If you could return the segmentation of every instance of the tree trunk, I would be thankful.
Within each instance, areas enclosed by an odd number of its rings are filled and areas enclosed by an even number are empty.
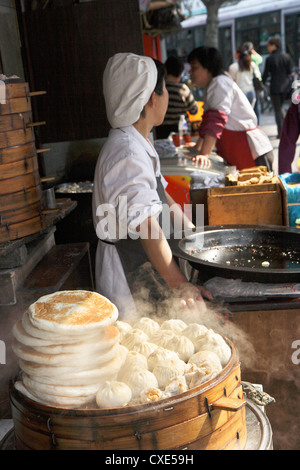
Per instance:
[[[218,48],[218,27],[219,23],[218,16],[218,11],[221,6],[227,0],[202,0],[207,9],[207,18],[205,34],[205,39],[204,44],[207,46]]]

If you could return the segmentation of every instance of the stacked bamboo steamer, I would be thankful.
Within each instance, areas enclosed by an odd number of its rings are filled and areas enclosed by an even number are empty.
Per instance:
[[[5,99],[0,102],[0,242],[5,242],[22,238],[38,232],[45,227],[45,223],[42,211],[42,199],[41,182],[38,165],[37,152],[35,141],[34,126],[43,123],[33,123],[31,103],[31,96],[45,92],[30,93],[28,84],[20,79],[9,79],[4,81],[5,87]]]

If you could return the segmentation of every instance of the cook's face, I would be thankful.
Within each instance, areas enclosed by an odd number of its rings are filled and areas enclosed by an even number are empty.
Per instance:
[[[194,59],[191,63],[190,75],[191,77],[192,83],[197,86],[203,88],[207,86],[211,80],[212,76],[208,69],[204,68],[197,59]]]

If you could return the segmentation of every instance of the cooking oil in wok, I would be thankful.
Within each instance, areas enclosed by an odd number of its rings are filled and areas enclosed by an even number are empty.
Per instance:
[[[196,249],[189,250],[189,254],[201,260],[220,265],[242,268],[263,269],[291,269],[300,267],[300,250],[285,249],[275,246],[260,245],[258,246],[252,244],[245,246],[231,246],[205,247],[200,250]]]

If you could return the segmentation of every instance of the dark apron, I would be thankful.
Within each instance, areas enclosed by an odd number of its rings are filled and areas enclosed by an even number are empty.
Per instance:
[[[128,285],[134,300],[139,300],[148,301],[154,303],[164,300],[168,297],[169,289],[165,282],[150,262],[142,246],[140,239],[134,240],[128,237],[126,239],[122,239],[115,243],[124,271]],[[170,231],[173,232],[173,225],[170,216],[170,212],[161,178],[157,176],[157,192],[160,199],[163,204],[163,210],[159,216],[159,223],[162,228],[162,217],[168,217],[170,221]]]

